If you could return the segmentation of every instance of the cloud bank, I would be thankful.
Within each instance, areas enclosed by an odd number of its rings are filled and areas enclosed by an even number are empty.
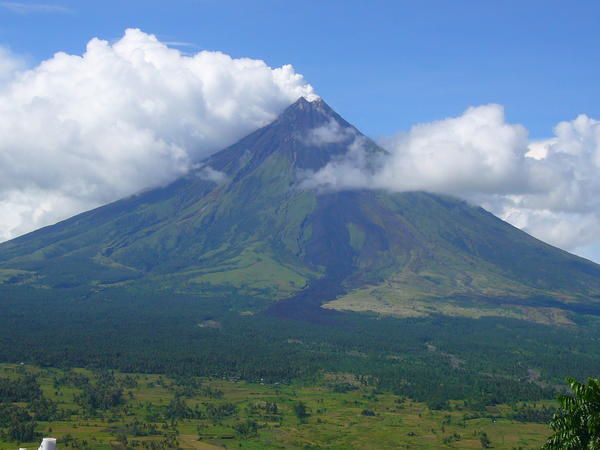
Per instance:
[[[246,58],[235,59],[220,52],[204,51],[188,56],[163,44],[154,36],[135,29],[128,29],[120,39],[113,43],[95,38],[90,41],[83,56],[60,53],[28,70],[23,70],[21,62],[7,51],[0,49],[0,240],[5,240],[99,205],[124,197],[143,189],[164,184],[185,173],[197,162],[272,120],[287,106],[301,96],[314,97],[313,88],[289,65],[271,69],[263,61]]]
[[[554,137],[543,141],[529,141],[527,129],[520,125],[507,123],[502,106],[492,104],[467,109],[462,115],[430,123],[417,125],[407,132],[382,140],[381,144],[389,153],[369,157],[359,139],[353,141],[346,156],[335,160],[305,180],[305,185],[326,189],[383,189],[396,192],[418,190],[457,195],[481,205],[508,221],[545,241],[572,251],[582,251],[600,241],[600,122],[583,115],[573,120],[559,123],[554,129]]]

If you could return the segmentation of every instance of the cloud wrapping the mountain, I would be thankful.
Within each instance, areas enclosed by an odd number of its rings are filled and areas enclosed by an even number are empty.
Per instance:
[[[391,155],[374,180],[385,188],[407,190],[428,190],[462,195],[468,193],[495,193],[517,189],[524,189],[523,156],[527,150],[527,132],[522,126],[505,123],[503,108],[497,104],[469,108],[462,116],[414,126],[408,133],[401,133],[383,142],[384,147],[391,151]]]
[[[407,132],[382,140],[381,145],[390,153],[369,158],[359,140],[353,141],[345,157],[336,159],[303,181],[304,186],[322,189],[383,189],[396,192],[419,190],[456,195],[481,205],[508,221],[541,239],[566,249],[578,251],[600,240],[600,122],[583,115],[573,120],[559,123],[554,130],[554,136],[548,140],[529,142],[527,130],[523,126],[507,123],[501,105],[485,105],[468,109],[460,116],[415,126]]]
[[[94,38],[90,41],[83,56],[59,53],[29,70],[22,70],[20,62],[5,50],[0,50],[0,215],[0,239],[7,239],[92,207],[132,194],[142,189],[167,183],[184,173],[195,163],[274,119],[284,108],[301,96],[314,97],[313,89],[290,65],[272,69],[262,61],[246,58],[235,59],[220,52],[202,51],[189,57],[163,44],[153,36],[136,29],[128,29],[122,38],[113,43]]]
[[[351,142],[355,135],[353,128],[343,127],[334,119],[330,119],[326,124],[308,131],[310,132],[304,138],[305,144],[321,147],[330,144],[334,144],[346,142]]]
[[[364,154],[362,138],[351,143],[347,156],[333,161],[313,175],[312,183],[335,189],[358,188],[377,188],[397,191],[424,190],[462,195],[474,192],[484,192],[495,193],[505,191],[508,182],[515,187],[524,184],[521,161],[527,150],[527,132],[522,126],[506,124],[503,109],[498,105],[487,105],[468,109],[462,116],[414,126],[410,131],[382,140],[381,145],[389,151],[389,155],[380,155],[374,159]],[[367,164],[375,165],[375,170],[368,169]]]

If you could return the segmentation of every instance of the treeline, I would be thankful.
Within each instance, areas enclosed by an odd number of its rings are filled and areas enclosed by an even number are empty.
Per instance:
[[[543,406],[524,404],[514,409],[513,413],[511,415],[512,419],[522,422],[529,422],[542,423],[546,424],[550,422],[558,410],[555,407]]]
[[[431,407],[443,409],[451,399],[468,400],[473,406],[554,398],[555,392],[529,380],[528,369],[538,369],[549,387],[571,374],[580,378],[600,372],[600,330],[582,323],[578,330],[562,329],[507,319],[485,318],[477,320],[434,317],[402,320],[340,313],[330,325],[280,319],[261,314],[241,315],[235,308],[249,300],[240,299],[218,300],[169,296],[165,298],[128,294],[109,302],[87,300],[69,303],[58,300],[41,301],[37,299],[0,300],[4,312],[0,317],[0,360],[31,363],[51,367],[86,367],[96,370],[162,374],[183,379],[191,375],[270,383],[287,383],[294,380],[313,382],[325,372],[351,373],[369,380],[371,386],[427,402]],[[81,402],[93,409],[120,403],[127,389],[112,389],[100,378],[82,386]],[[218,321],[219,328],[198,327],[205,320]],[[195,387],[182,383],[180,395]]]

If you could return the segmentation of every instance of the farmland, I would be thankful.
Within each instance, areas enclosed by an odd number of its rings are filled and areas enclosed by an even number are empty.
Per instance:
[[[176,378],[152,374],[130,374],[73,369],[66,370],[7,364],[0,366],[1,392],[5,396],[3,406],[28,411],[35,424],[36,437],[29,443],[10,440],[5,429],[0,445],[0,449],[15,449],[19,446],[35,447],[42,435],[57,437],[60,449],[157,449],[166,448],[199,449],[234,448],[257,449],[295,448],[360,449],[403,448],[409,449],[476,448],[516,449],[539,448],[550,432],[543,422],[553,407],[551,402],[504,404],[480,408],[463,401],[452,401],[443,409],[432,409],[425,404],[374,388],[368,379],[345,374],[323,374],[313,383],[250,383],[245,381],[181,376]],[[17,387],[25,380],[35,380],[40,389],[37,395],[32,388],[22,393]],[[11,392],[25,398],[9,398]]]

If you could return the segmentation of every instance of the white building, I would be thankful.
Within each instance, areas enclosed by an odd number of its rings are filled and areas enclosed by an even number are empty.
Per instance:
[[[44,438],[38,450],[56,450],[56,439],[54,438]],[[26,450],[28,449],[22,448],[18,449],[21,450]]]
[[[56,450],[56,439],[54,438],[44,438],[38,450]]]

